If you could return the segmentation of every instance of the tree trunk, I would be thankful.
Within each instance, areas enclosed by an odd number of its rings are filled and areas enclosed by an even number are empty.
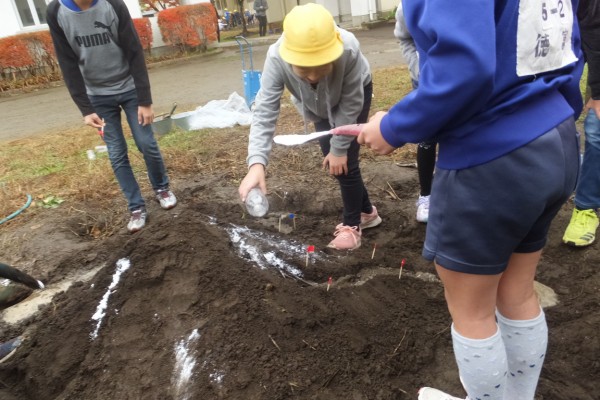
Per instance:
[[[237,0],[238,8],[238,12],[240,13],[242,24],[242,31],[241,35],[245,37],[249,34],[248,33],[246,21],[244,12],[244,8],[243,6],[244,0]]]

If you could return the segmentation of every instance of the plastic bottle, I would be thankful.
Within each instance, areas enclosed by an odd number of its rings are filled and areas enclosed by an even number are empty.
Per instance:
[[[246,208],[249,214],[255,217],[262,217],[266,215],[268,211],[269,207],[268,199],[266,197],[259,188],[255,187],[256,188],[251,189],[247,195],[245,202]]]

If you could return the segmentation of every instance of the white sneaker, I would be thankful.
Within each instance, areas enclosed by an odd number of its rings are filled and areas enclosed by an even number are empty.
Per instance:
[[[130,219],[127,228],[130,233],[134,233],[140,230],[144,227],[146,222],[147,216],[145,209],[137,209],[139,210],[132,211]]]
[[[161,189],[156,192],[156,197],[160,204],[161,208],[167,210],[171,209],[175,207],[177,203],[177,199],[171,191],[167,189]]]
[[[448,394],[436,389],[428,387],[424,387],[419,390],[418,395],[418,400],[468,400],[448,395]]]
[[[428,221],[429,209],[430,197],[429,195],[427,196],[419,196],[419,198],[416,203],[417,208],[416,219],[418,222],[427,223]]]

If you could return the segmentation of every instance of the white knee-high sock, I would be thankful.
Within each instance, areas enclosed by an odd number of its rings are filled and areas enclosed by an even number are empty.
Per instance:
[[[506,390],[506,398],[513,400],[533,400],[546,352],[548,339],[548,330],[544,313],[541,309],[540,315],[534,319],[526,320],[511,320],[496,312],[498,323],[506,349],[509,371]]]
[[[460,377],[469,399],[474,400],[503,400],[507,375],[507,360],[506,353],[499,329],[493,336],[483,339],[471,339],[458,334],[452,324],[452,335],[454,352],[459,370]]]

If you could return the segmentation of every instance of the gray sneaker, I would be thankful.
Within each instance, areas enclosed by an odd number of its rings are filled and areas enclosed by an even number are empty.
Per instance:
[[[174,194],[168,189],[161,189],[156,192],[156,197],[158,201],[160,204],[161,208],[167,210],[171,209],[175,207],[177,203],[177,200]]]
[[[134,233],[142,229],[145,225],[147,217],[147,213],[145,209],[139,209],[131,212],[131,216],[127,226],[127,228],[130,233]]]

